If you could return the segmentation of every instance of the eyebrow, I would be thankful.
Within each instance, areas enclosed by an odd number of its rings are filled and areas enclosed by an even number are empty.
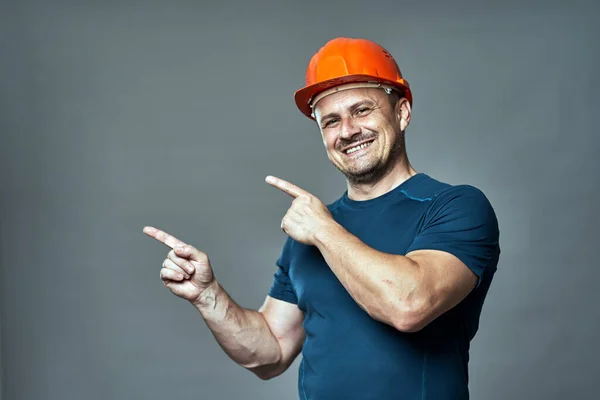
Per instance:
[[[374,101],[365,99],[351,105],[348,109],[352,112],[361,107],[367,105],[372,106],[376,104]],[[320,121],[321,123],[326,120],[330,118],[337,117],[339,117],[339,113],[333,112],[323,116]]]

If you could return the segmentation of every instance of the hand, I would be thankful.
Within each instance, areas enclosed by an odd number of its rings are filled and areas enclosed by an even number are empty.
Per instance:
[[[204,290],[216,282],[210,263],[208,256],[204,253],[172,236],[156,228],[147,226],[142,230],[145,234],[163,243],[172,249],[168,254],[162,265],[160,272],[160,276],[163,281],[164,286],[170,289],[172,293],[193,303],[198,302]]]
[[[294,198],[291,206],[283,218],[281,224],[281,229],[298,242],[309,245],[314,245],[315,241],[315,235],[318,231],[334,221],[331,214],[327,208],[317,197],[302,189],[284,180],[272,176],[268,176],[265,181],[275,187],[281,190]]]

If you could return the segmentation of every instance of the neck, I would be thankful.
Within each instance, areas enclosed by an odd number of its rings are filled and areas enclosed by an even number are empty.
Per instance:
[[[358,184],[348,182],[348,197],[352,200],[360,201],[373,199],[386,193],[392,190],[400,185],[411,177],[417,174],[406,157],[401,157],[399,161],[383,175],[380,179],[375,182]]]

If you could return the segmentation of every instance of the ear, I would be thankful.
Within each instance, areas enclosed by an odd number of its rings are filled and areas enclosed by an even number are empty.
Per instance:
[[[408,126],[410,122],[411,116],[411,106],[408,100],[403,96],[396,104],[396,114],[400,124],[401,130],[404,131]]]

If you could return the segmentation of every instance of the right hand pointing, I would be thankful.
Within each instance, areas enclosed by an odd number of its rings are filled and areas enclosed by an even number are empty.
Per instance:
[[[216,281],[215,280],[208,256],[204,253],[172,236],[160,230],[153,227],[147,226],[142,230],[145,234],[155,239],[168,246],[172,249],[168,254],[162,265],[160,272],[160,276],[165,286],[170,289],[172,293],[193,303],[198,301],[203,291]]]

